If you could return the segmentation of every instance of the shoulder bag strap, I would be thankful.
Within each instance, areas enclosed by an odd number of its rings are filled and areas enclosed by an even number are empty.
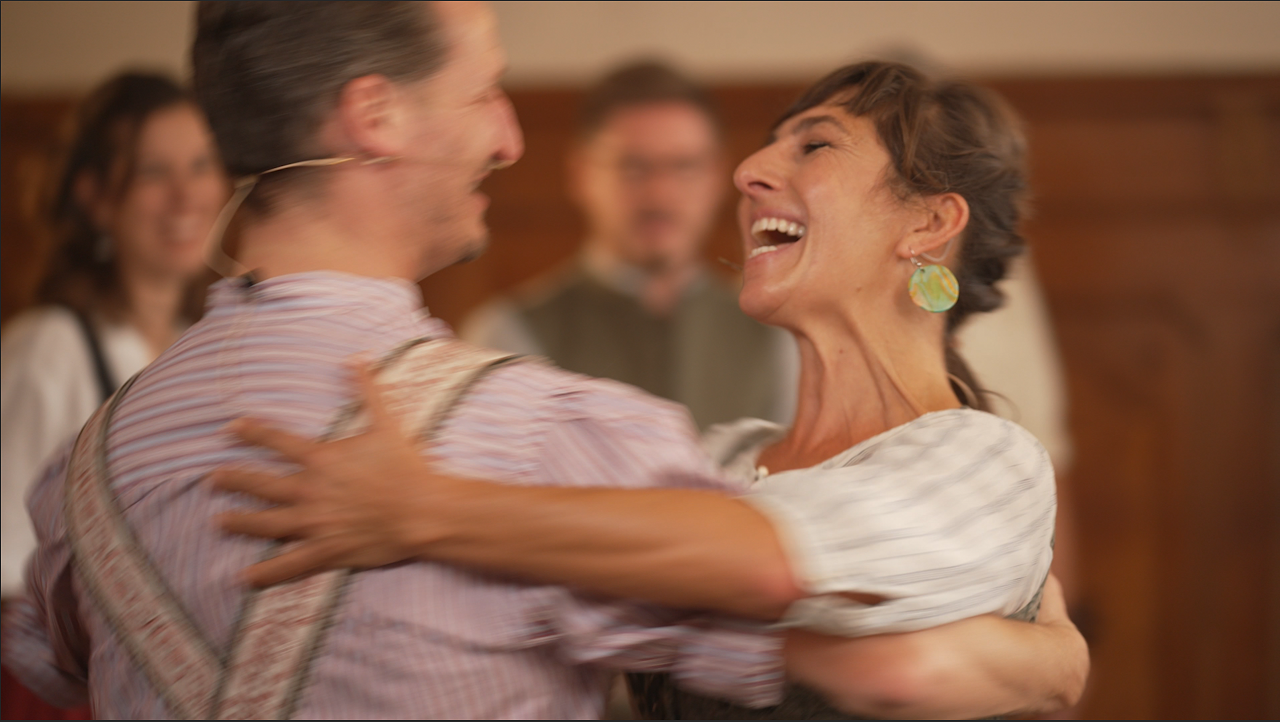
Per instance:
[[[89,350],[97,382],[100,392],[100,403],[106,401],[115,390],[117,385],[110,373],[100,341],[99,337],[88,316],[79,310],[67,307],[76,319]]]

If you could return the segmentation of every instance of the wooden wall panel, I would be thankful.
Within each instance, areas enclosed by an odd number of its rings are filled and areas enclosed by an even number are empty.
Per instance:
[[[51,165],[49,161],[74,100],[66,97],[38,98],[5,98],[0,101],[0,123],[4,131],[0,138],[0,321],[6,320],[30,302],[42,273],[47,249],[41,241],[42,234],[32,224],[38,190],[42,185]]]
[[[1279,285],[1269,276],[1280,261],[1279,84],[1274,77],[1250,81],[1098,81],[1093,84],[1062,82],[1055,98],[1023,81],[998,84],[1029,119],[1039,211],[1029,228],[1066,359],[1079,455],[1073,476],[1079,497],[1084,593],[1098,620],[1094,649],[1095,671],[1086,710],[1094,716],[1179,717],[1275,716],[1275,606],[1276,492],[1269,451],[1275,444],[1274,368],[1267,345],[1280,327]],[[1146,504],[1133,508],[1135,493]],[[1092,100],[1111,95],[1113,104]]]
[[[1083,712],[1097,718],[1213,717],[1280,718],[1280,300],[1280,76],[1249,77],[992,79],[991,83],[1025,116],[1031,141],[1037,213],[1027,228],[1065,358],[1077,451],[1073,474],[1079,516],[1082,594],[1092,621],[1094,672]],[[492,250],[477,262],[447,270],[423,283],[432,312],[453,323],[486,298],[541,273],[572,255],[583,233],[582,222],[564,196],[563,157],[568,147],[578,93],[568,90],[529,90],[511,93],[527,137],[526,158],[490,179]],[[28,298],[38,253],[29,231],[16,220],[19,159],[40,153],[68,100],[3,99],[3,318],[7,318]],[[726,111],[730,166],[760,144],[773,120],[800,90],[798,86],[737,86],[714,88]],[[730,204],[725,205],[707,252],[708,258],[740,258]]]

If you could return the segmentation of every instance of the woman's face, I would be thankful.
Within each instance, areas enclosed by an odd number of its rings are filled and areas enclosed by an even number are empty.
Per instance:
[[[202,116],[189,104],[181,104],[157,111],[145,120],[139,131],[131,176],[119,194],[105,194],[94,206],[95,222],[111,235],[121,270],[128,274],[140,274],[153,278],[185,280],[201,270],[206,239],[215,218],[227,196],[227,183],[216,156],[211,135]]]
[[[738,210],[745,257],[740,305],[748,315],[771,324],[794,327],[796,319],[886,299],[891,283],[898,284],[902,261],[894,247],[904,238],[912,215],[885,184],[890,159],[869,118],[852,116],[837,105],[826,104],[802,112],[783,123],[766,146],[741,163],[733,178],[743,196]]]

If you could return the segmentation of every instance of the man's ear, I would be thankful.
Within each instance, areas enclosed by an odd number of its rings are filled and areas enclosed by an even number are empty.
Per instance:
[[[949,242],[961,236],[969,221],[970,213],[967,201],[957,193],[944,193],[920,199],[920,212],[916,217],[915,224],[898,245],[897,252],[900,257],[906,259],[916,255],[931,255],[934,260],[949,262],[954,248]]]
[[[356,78],[344,85],[340,93],[336,116],[338,129],[343,137],[337,141],[352,152],[370,158],[392,157],[401,155],[407,144],[409,130],[407,120],[407,98],[404,90],[382,75],[375,74]]]

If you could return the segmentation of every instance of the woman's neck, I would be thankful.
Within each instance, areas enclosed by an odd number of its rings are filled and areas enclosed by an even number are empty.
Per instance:
[[[784,438],[761,454],[760,463],[773,471],[813,466],[867,439],[930,412],[961,406],[948,382],[942,343],[942,318],[908,318],[902,322],[878,327],[859,323],[852,314],[842,314],[838,317],[793,330],[800,351],[801,375],[794,423]]]
[[[186,284],[183,279],[150,277],[140,273],[129,273],[122,269],[122,291],[125,309],[125,320],[142,335],[153,355],[157,356],[176,340],[180,330],[180,319]]]

